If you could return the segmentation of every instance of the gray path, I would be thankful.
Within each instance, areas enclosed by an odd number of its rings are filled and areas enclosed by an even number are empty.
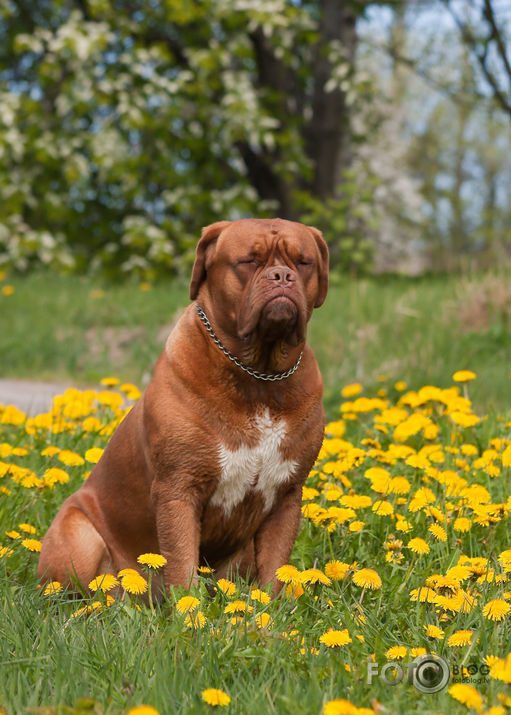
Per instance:
[[[26,380],[14,380],[0,379],[0,404],[4,406],[11,405],[15,405],[26,413],[31,416],[47,411],[51,408],[53,397],[58,394],[62,394],[69,386],[64,384],[50,383]]]

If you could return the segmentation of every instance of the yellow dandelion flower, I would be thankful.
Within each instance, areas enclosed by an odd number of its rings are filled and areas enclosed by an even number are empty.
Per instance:
[[[505,449],[502,454],[501,457],[502,463],[504,467],[511,467],[511,444],[509,444]]]
[[[101,421],[96,417],[91,417],[86,418],[82,423],[82,427],[85,432],[99,432],[103,429],[103,425]]]
[[[105,377],[100,380],[100,384],[104,386],[111,387],[118,385],[120,382],[120,380],[114,377]]]
[[[451,696],[452,697],[467,707],[473,708],[478,711],[482,709],[483,705],[483,701],[481,696],[477,690],[473,686],[462,683],[455,683],[450,687],[448,691]]]
[[[472,635],[473,635],[472,631],[466,630],[458,630],[451,635],[448,639],[448,645],[454,647],[458,647],[472,644],[471,643]]]
[[[476,378],[476,374],[474,372],[467,370],[460,370],[453,373],[452,379],[456,382],[465,382],[473,380]]]
[[[421,555],[426,554],[430,552],[430,548],[426,541],[420,537],[416,537],[411,539],[407,546],[407,548],[411,549],[414,553]]]
[[[45,471],[43,479],[44,483],[48,486],[52,486],[57,483],[62,484],[69,482],[69,477],[68,473],[59,468],[53,467]]]
[[[405,657],[408,651],[407,647],[403,646],[394,646],[390,648],[385,652],[386,658],[390,660],[397,660],[401,659]]]
[[[360,709],[353,705],[350,701],[343,699],[336,699],[326,703],[323,708],[323,715],[357,715],[362,712],[363,709]]]
[[[44,591],[43,590],[43,595],[54,595],[62,591],[63,587],[61,583],[57,581],[52,581],[46,585]]]
[[[356,533],[361,531],[365,525],[365,522],[360,520],[355,520],[349,524],[349,531],[353,533]]]
[[[458,517],[454,522],[453,526],[454,530],[463,533],[465,533],[469,531],[472,525],[471,520],[465,517]]]
[[[321,570],[315,568],[312,568],[302,571],[300,575],[302,583],[321,583],[325,585],[330,585],[331,581],[329,577],[324,574]]]
[[[27,417],[25,413],[18,409],[17,407],[11,405],[4,408],[0,411],[0,424],[8,424],[16,426],[19,426],[24,423]]]
[[[421,588],[413,589],[410,593],[410,601],[430,602],[431,603],[436,601],[437,594],[434,590],[426,586],[419,587]]]
[[[440,541],[445,542],[447,541],[447,534],[444,528],[438,524],[433,524],[429,526],[428,530],[434,537]]]
[[[7,285],[7,284],[3,286],[2,285],[1,291],[4,296],[11,296],[15,291],[14,287],[11,285]]]
[[[176,608],[178,612],[184,614],[195,610],[200,605],[200,601],[196,597],[190,596],[183,596],[176,604]]]
[[[484,469],[484,470],[489,476],[493,478],[501,475],[501,468],[494,464],[488,464]]]
[[[92,608],[89,606],[85,606],[78,608],[76,611],[71,614],[71,618],[77,618],[84,614],[88,614],[92,612]]]
[[[469,443],[465,443],[461,445],[461,451],[463,455],[468,456],[475,456],[479,454],[479,451],[476,445]]]
[[[391,479],[389,492],[391,493],[401,495],[409,493],[411,486],[409,480],[402,476],[396,476]]]
[[[132,708],[127,712],[127,715],[159,715],[159,711],[153,707],[148,705],[140,705]]]
[[[102,456],[104,449],[97,447],[93,447],[85,451],[85,460],[91,463],[96,464]]]
[[[325,429],[325,433],[330,436],[339,438],[343,436],[346,428],[346,424],[344,420],[341,419],[336,421],[328,423]]]
[[[121,570],[117,573],[118,578],[119,577],[122,577],[126,575],[131,575],[139,572],[134,569],[130,568],[125,568]]]
[[[88,584],[89,589],[93,591],[101,590],[101,591],[106,593],[119,584],[119,581],[113,574],[107,573],[105,574],[100,574]]]
[[[501,599],[495,599],[489,601],[483,608],[483,615],[490,620],[499,621],[506,617],[511,610],[511,605],[505,601]]]
[[[341,393],[342,397],[348,399],[357,395],[361,393],[363,388],[360,383],[352,383],[347,385],[342,388]]]
[[[214,569],[211,568],[207,566],[199,566],[197,569],[198,572],[201,573],[205,574],[209,574],[214,572]]]
[[[374,590],[376,590],[380,588],[382,584],[381,578],[376,571],[368,568],[364,568],[354,574],[353,579],[353,583],[358,586],[364,588],[368,588]]]
[[[360,509],[370,507],[372,504],[372,499],[366,495],[351,494],[349,495],[345,495],[340,499],[341,505],[354,509]]]
[[[37,477],[32,471],[27,469],[23,469],[20,473],[21,480],[20,482],[23,487],[27,488],[31,488],[35,487],[40,488],[45,485],[44,484],[43,480]]]
[[[124,384],[120,385],[119,390],[123,392],[128,393],[138,389],[136,385],[132,383],[122,383]]]
[[[28,539],[25,539],[21,542],[22,546],[23,546],[30,551],[35,552],[41,552],[42,542],[36,539],[32,539],[26,538]]]
[[[230,581],[226,579],[219,579],[216,583],[217,587],[227,596],[230,596],[234,594],[236,590],[235,584]]]
[[[304,594],[304,590],[301,584],[288,583],[285,590],[286,596],[295,598],[296,599],[300,597],[300,596]]]
[[[396,530],[401,531],[404,533],[408,532],[412,529],[412,525],[407,520],[403,518],[398,516],[396,523]]]
[[[253,612],[253,607],[247,604],[246,601],[240,600],[235,600],[227,605],[224,609],[224,613],[226,614],[244,612]]]
[[[25,533],[34,534],[36,533],[36,528],[33,526],[29,524],[25,523],[20,523],[18,526],[21,530],[25,532]]]
[[[2,558],[5,556],[9,557],[11,555],[14,553],[13,550],[7,547],[1,547],[0,545],[0,558]]]
[[[309,487],[303,486],[302,489],[302,500],[305,501],[311,500],[320,495],[317,489]]]
[[[44,448],[41,452],[41,456],[44,457],[52,457],[59,453],[60,451],[60,447],[55,447],[55,445],[51,444],[49,446]]]
[[[461,565],[457,565],[448,569],[446,573],[446,578],[453,578],[460,582],[467,579],[471,577],[471,570],[467,566]]]
[[[373,512],[380,516],[387,516],[393,514],[394,510],[392,504],[384,500],[378,500],[373,503],[372,510]]]
[[[192,628],[203,628],[207,621],[205,616],[201,610],[187,613],[186,617],[184,622],[187,627]]]
[[[70,450],[62,450],[58,453],[57,457],[61,462],[67,466],[80,466],[84,464],[84,459],[78,454]]]
[[[258,628],[267,628],[271,627],[272,621],[272,619],[269,614],[265,613],[261,613],[263,614],[260,614],[255,617],[255,621]]]
[[[453,412],[449,414],[451,420],[460,426],[466,428],[474,426],[480,422],[480,418],[473,414],[468,414],[464,412]]]
[[[255,588],[251,590],[250,597],[253,601],[254,600],[258,601],[264,604],[268,604],[271,600],[269,595],[259,589]]]
[[[137,559],[138,563],[142,564],[154,569],[160,568],[167,563],[167,559],[163,556],[159,554],[147,553],[138,556]]]
[[[21,534],[17,531],[16,530],[12,530],[4,533],[9,537],[9,538],[14,539],[20,538]]]
[[[342,630],[330,630],[325,633],[321,635],[319,639],[321,643],[331,648],[340,646],[345,645],[352,642],[352,640],[347,629]]]
[[[494,679],[502,680],[503,682],[511,684],[511,653],[509,653],[505,658],[499,659],[493,663],[490,667],[490,677]]]
[[[100,404],[104,406],[109,407],[113,410],[119,409],[121,406],[124,400],[123,396],[118,393],[107,391],[102,391],[95,394],[96,399]]]
[[[497,656],[493,655],[489,654],[491,655],[488,655],[483,658],[483,662],[490,667],[500,659]]]
[[[410,657],[415,658],[422,655],[426,655],[427,653],[427,649],[423,647],[415,647],[410,649]]]
[[[276,570],[275,574],[278,580],[284,583],[292,584],[293,585],[297,585],[301,583],[301,574],[295,566],[289,565],[284,565]]]
[[[148,587],[146,579],[134,569],[124,569],[117,574],[121,577],[121,584],[124,590],[132,594],[142,594],[146,592]]]
[[[227,706],[231,701],[230,696],[222,690],[218,689],[209,688],[202,691],[201,694],[203,701],[212,706]]]
[[[439,627],[432,624],[424,625],[426,632],[427,637],[434,639],[441,639],[444,635],[444,631]]]
[[[327,563],[324,570],[326,575],[333,581],[341,580],[345,579],[350,568],[349,564],[336,560],[332,560]]]
[[[386,494],[390,491],[391,481],[390,473],[385,469],[381,467],[371,467],[365,471],[364,476],[371,481],[371,488],[375,491],[382,494]]]

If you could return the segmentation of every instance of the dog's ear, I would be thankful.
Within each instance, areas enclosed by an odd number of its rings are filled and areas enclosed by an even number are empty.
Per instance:
[[[199,288],[206,276],[206,254],[207,250],[218,237],[223,230],[232,222],[228,221],[221,221],[203,228],[201,236],[196,248],[196,257],[192,272],[190,287],[190,299],[195,300],[198,294]]]
[[[316,242],[320,256],[320,260],[318,266],[318,292],[314,306],[316,308],[321,306],[325,301],[328,289],[329,252],[327,244],[323,237],[321,231],[309,225],[308,228],[312,234]]]

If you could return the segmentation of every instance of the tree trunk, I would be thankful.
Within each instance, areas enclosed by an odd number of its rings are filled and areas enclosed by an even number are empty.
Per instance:
[[[238,142],[238,148],[245,164],[249,178],[261,199],[272,199],[277,203],[279,215],[284,218],[297,219],[299,215],[299,208],[292,199],[293,190],[306,188],[313,196],[322,199],[338,194],[343,171],[350,166],[352,155],[350,139],[350,111],[345,99],[345,92],[338,88],[330,92],[325,92],[325,86],[331,76],[332,66],[328,56],[329,44],[335,40],[340,42],[351,71],[353,66],[356,43],[356,15],[346,2],[339,0],[320,0],[320,17],[318,25],[318,40],[312,60],[310,88],[304,88],[295,71],[277,58],[260,28],[249,35],[254,49],[259,87],[264,90],[271,90],[271,111],[280,121],[284,129],[298,113],[302,121],[305,151],[313,166],[313,176],[309,183],[302,177],[297,177],[293,183],[284,180],[276,170],[280,156],[278,149],[273,152],[257,151],[246,142]],[[307,104],[311,117],[307,116]]]
[[[353,68],[356,43],[356,16],[353,10],[340,0],[321,0],[321,17],[319,25],[320,38],[317,45],[314,67],[314,89],[312,105],[312,118],[305,130],[307,154],[314,164],[314,176],[312,184],[312,193],[319,199],[338,194],[343,172],[350,165],[352,158],[350,135],[350,110],[346,103],[345,93],[339,87],[330,92],[325,92],[325,86],[330,78],[332,67],[328,57],[328,44],[335,40],[340,41],[347,62]]]

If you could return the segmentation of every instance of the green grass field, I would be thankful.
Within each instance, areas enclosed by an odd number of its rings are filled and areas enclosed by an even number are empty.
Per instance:
[[[507,408],[511,374],[511,280],[509,274],[493,273],[472,278],[442,276],[418,279],[375,278],[356,281],[345,279],[331,286],[327,303],[313,315],[309,331],[309,339],[317,355],[325,381],[325,405],[332,414],[339,404],[339,389],[345,384],[359,380],[368,388],[374,388],[383,374],[388,380],[405,380],[413,389],[427,383],[447,387],[454,370],[471,368],[479,377],[473,391],[474,404],[484,410]],[[144,386],[178,311],[189,303],[187,285],[161,281],[145,290],[136,284],[106,286],[86,278],[37,274],[28,277],[4,279],[16,289],[11,296],[0,295],[0,377],[37,377],[83,385],[95,384],[109,373]]]
[[[15,287],[13,295],[0,294],[0,376],[60,379],[95,386],[93,391],[69,392],[50,415],[27,419],[16,410],[0,408],[0,663],[0,704],[7,713],[124,713],[144,703],[161,714],[213,712],[201,695],[208,688],[220,689],[230,697],[227,713],[326,713],[488,713],[502,715],[511,707],[511,543],[510,530],[511,420],[507,282],[502,274],[483,277],[410,280],[374,279],[332,287],[327,304],[314,317],[310,333],[324,376],[329,424],[323,450],[304,490],[302,528],[288,568],[278,575],[286,582],[286,595],[272,603],[240,581],[209,596],[206,587],[213,577],[204,573],[188,614],[176,607],[185,591],[171,592],[167,602],[148,609],[126,579],[123,594],[110,603],[101,591],[85,601],[38,590],[35,575],[39,543],[63,499],[82,484],[98,455],[91,447],[104,448],[113,427],[131,404],[119,387],[108,389],[97,384],[99,376],[114,375],[140,385],[162,347],[166,330],[177,310],[187,302],[185,287],[161,284],[143,290],[137,285],[108,288],[80,279],[40,275],[7,281]],[[368,683],[369,663],[380,671],[387,662],[409,663],[423,653],[439,653],[451,667],[452,679],[442,691],[428,695],[405,681],[390,687],[377,675]],[[454,383],[451,375],[458,369],[474,370],[477,380]],[[362,384],[343,394],[340,388],[356,381]]]

